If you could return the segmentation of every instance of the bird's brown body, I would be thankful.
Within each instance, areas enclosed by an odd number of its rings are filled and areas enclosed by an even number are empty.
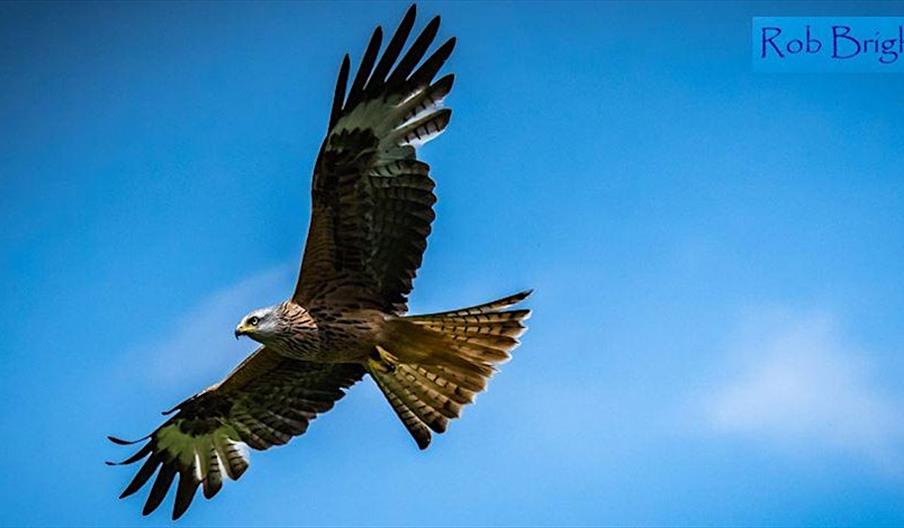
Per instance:
[[[436,198],[429,166],[416,158],[416,147],[438,136],[448,125],[452,112],[441,104],[453,85],[453,75],[434,79],[454,48],[454,37],[427,55],[439,28],[439,17],[433,19],[402,55],[416,12],[412,5],[380,56],[382,30],[378,27],[369,41],[357,73],[349,86],[350,61],[347,54],[340,67],[329,124],[313,174],[311,221],[296,289],[288,301],[249,313],[235,329],[235,337],[248,336],[262,345],[223,379],[168,411],[173,416],[141,441],[148,441],[121,465],[146,460],[121,496],[133,495],[157,474],[142,513],[149,514],[161,504],[178,473],[179,477],[172,518],[183,515],[200,486],[208,499],[221,489],[224,475],[237,480],[249,466],[242,445],[261,450],[283,444],[306,431],[311,420],[330,409],[360,379],[369,374],[421,449],[428,447],[432,432],[441,433],[486,386],[497,365],[509,359],[530,311],[511,308],[529,295],[528,291],[467,308],[425,315],[407,315],[407,301],[430,234]],[[116,444],[133,444],[128,442],[111,437]]]
[[[383,313],[378,310],[347,306],[324,307],[309,311],[290,300],[278,305],[277,310],[282,319],[286,322],[286,330],[277,335],[261,340],[261,343],[280,355],[287,358],[322,363],[365,363],[370,353],[379,342],[382,329],[390,315]]]

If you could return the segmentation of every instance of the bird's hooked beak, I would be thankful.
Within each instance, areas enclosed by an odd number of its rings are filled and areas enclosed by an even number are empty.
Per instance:
[[[236,340],[238,340],[240,336],[248,334],[247,333],[247,327],[243,324],[245,323],[240,323],[235,329],[234,333]]]

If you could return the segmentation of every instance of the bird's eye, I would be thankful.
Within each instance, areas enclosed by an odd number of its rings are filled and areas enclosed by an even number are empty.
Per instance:
[[[259,318],[255,316],[249,317],[248,324],[252,326],[256,326],[259,322]]]

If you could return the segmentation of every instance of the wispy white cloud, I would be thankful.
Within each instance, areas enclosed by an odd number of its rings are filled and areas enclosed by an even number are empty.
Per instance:
[[[710,431],[727,434],[743,435],[762,441],[811,450],[832,450],[867,458],[889,470],[900,471],[904,458],[904,406],[884,392],[875,379],[871,356],[857,346],[845,341],[833,319],[825,315],[795,314],[786,311],[753,318],[746,323],[742,332],[726,349],[729,360],[734,362],[725,377],[714,384],[714,388],[701,399],[703,412]]]
[[[233,329],[241,317],[255,308],[278,302],[287,297],[293,284],[295,269],[293,265],[286,264],[270,268],[213,293],[202,299],[193,307],[180,315],[171,332],[156,341],[139,345],[130,353],[128,357],[140,356],[146,368],[141,377],[155,386],[171,386],[183,384],[187,381],[208,378],[212,381],[218,379],[254,349],[256,345],[246,340],[236,341],[233,336]]]

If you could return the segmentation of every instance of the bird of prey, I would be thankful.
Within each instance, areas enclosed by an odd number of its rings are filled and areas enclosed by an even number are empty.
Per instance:
[[[402,55],[415,20],[415,7],[411,6],[380,55],[382,30],[376,27],[349,88],[350,62],[347,53],[340,67],[326,135],[315,164],[312,183],[312,214],[296,290],[286,302],[249,312],[235,328],[235,337],[247,336],[261,345],[224,379],[173,407],[167,421],[147,436],[134,442],[109,437],[117,445],[145,442],[135,454],[118,464],[131,464],[146,459],[120,497],[131,496],[157,474],[142,512],[146,515],[158,508],[178,474],[179,478],[172,514],[176,520],[187,510],[199,486],[208,500],[219,492],[225,476],[237,480],[249,466],[247,448],[265,450],[304,433],[312,419],[332,408],[348,388],[369,374],[421,450],[429,446],[432,431],[440,434],[484,388],[498,363],[508,360],[530,311],[511,308],[529,295],[529,291],[471,307],[424,315],[407,315],[407,299],[430,234],[435,198],[428,165],[417,158],[417,148],[445,131],[452,112],[441,104],[453,86],[453,74],[434,79],[454,48],[454,37],[428,54],[441,21],[435,16]]]

